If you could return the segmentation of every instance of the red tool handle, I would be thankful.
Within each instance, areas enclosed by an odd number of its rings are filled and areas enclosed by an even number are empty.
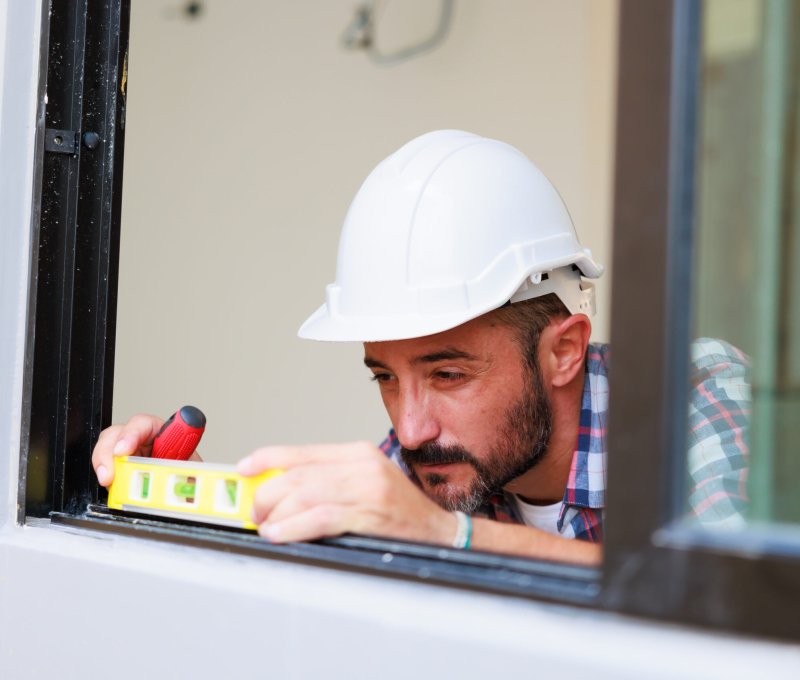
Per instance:
[[[151,457],[181,460],[187,460],[195,450],[203,434],[206,423],[206,419],[203,413],[195,407],[186,405],[169,418],[160,429],[153,442]]]

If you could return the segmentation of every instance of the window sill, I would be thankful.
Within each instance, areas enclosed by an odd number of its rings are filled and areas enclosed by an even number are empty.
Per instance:
[[[498,597],[463,588],[433,587],[419,579],[366,576],[353,569],[331,569],[324,560],[293,552],[304,546],[288,546],[280,559],[261,559],[262,543],[254,555],[191,547],[184,540],[140,540],[141,532],[122,533],[118,528],[99,528],[101,520],[58,520],[34,520],[24,527],[6,523],[0,531],[0,602],[0,656],[31,677],[53,677],[92,666],[116,669],[119,678],[153,675],[153,663],[179,663],[182,675],[200,677],[250,675],[260,670],[276,677],[406,678],[416,676],[479,677],[499,670],[524,674],[532,668],[546,675],[563,673],[566,664],[574,674],[590,674],[593,678],[704,677],[712,667],[714,677],[747,678],[755,667],[765,676],[790,677],[800,658],[800,646],[754,640],[575,607],[547,605],[524,597]],[[42,622],[57,624],[57,634],[48,636],[46,653],[42,653]],[[576,634],[584,641],[581,653],[575,654]],[[351,555],[369,549],[338,547]],[[222,531],[228,551],[235,538]],[[309,544],[326,552],[338,546]],[[171,529],[185,535],[184,526]]]
[[[482,591],[527,597],[580,606],[594,605],[599,595],[601,571],[594,568],[531,560],[475,551],[454,550],[431,545],[351,535],[309,543],[271,544],[254,533],[185,522],[157,520],[146,516],[118,513],[102,505],[90,505],[86,512],[79,514],[51,513],[51,521],[57,525],[80,528],[264,558],[285,560]]]

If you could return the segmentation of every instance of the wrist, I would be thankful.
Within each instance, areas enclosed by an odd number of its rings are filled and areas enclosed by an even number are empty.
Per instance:
[[[460,511],[456,511],[452,513],[456,519],[456,527],[455,534],[452,541],[452,547],[458,549],[471,549],[473,526],[471,517],[466,513]]]

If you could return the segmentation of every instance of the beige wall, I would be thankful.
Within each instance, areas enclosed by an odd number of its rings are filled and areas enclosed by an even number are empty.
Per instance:
[[[361,358],[361,346],[302,341],[296,338],[297,327],[323,300],[324,285],[333,280],[338,232],[346,210],[361,181],[378,161],[415,135],[437,128],[459,128],[508,141],[523,150],[555,183],[567,203],[582,240],[602,263],[609,263],[616,55],[616,0],[555,1],[459,0],[447,40],[436,50],[395,67],[378,67],[362,53],[343,50],[339,38],[352,16],[355,0],[208,1],[198,19],[187,19],[176,1],[134,3],[132,14],[114,409],[117,422],[140,410],[166,415],[185,402],[205,410],[210,422],[202,450],[208,460],[233,461],[259,444],[381,438],[389,424]],[[427,0],[385,3],[379,38],[397,47],[426,35],[436,19]],[[609,275],[599,282],[595,338],[608,338]]]

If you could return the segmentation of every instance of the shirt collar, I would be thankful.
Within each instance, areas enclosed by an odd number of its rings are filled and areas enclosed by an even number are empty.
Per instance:
[[[572,459],[563,501],[564,505],[569,505],[596,509],[604,507],[605,502],[606,472],[606,426],[608,406],[608,345],[590,345],[587,356],[581,407],[578,438]]]

